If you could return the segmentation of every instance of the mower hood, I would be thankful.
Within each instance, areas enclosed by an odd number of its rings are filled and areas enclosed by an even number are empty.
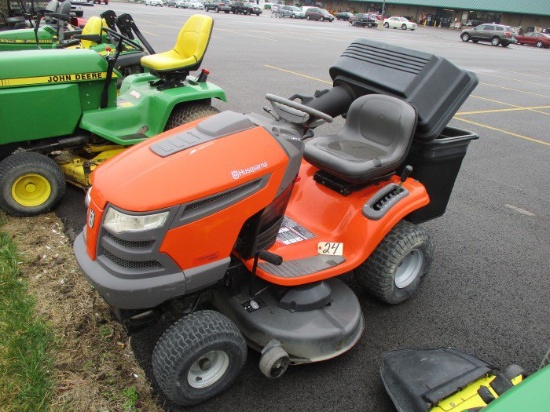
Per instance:
[[[252,122],[247,116],[233,112],[227,111],[204,120],[190,123],[171,130],[133,147],[96,169],[92,178],[92,197],[97,206],[103,209],[108,202],[128,211],[142,212],[161,209],[208,197],[260,178],[286,166],[288,162],[288,156],[276,139],[264,128]]]

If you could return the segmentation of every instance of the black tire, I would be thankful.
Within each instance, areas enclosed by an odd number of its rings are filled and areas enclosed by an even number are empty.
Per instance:
[[[403,29],[401,30],[407,30],[407,28],[406,24],[402,24],[401,28]]]
[[[478,40],[472,40],[473,43],[478,43]]]
[[[500,39],[496,36],[491,39],[491,44],[494,46],[498,46],[500,43]]]
[[[385,23],[384,26],[385,28],[389,28],[389,23]]]
[[[186,406],[193,405],[214,397],[229,387],[237,377],[245,363],[247,355],[246,343],[242,335],[234,323],[220,313],[208,310],[196,312],[186,316],[170,327],[160,338],[153,352],[152,363],[154,375],[159,385],[167,397],[177,404]]]
[[[502,42],[501,45],[503,47],[508,47],[510,43],[506,42]]]
[[[310,20],[310,16],[306,16],[306,20]]]
[[[542,41],[537,41],[536,46],[536,47],[541,48],[543,48],[544,47],[544,43],[543,45]]]
[[[32,216],[48,212],[55,207],[66,191],[66,183],[65,178],[60,168],[55,161],[42,154],[29,152],[22,152],[11,155],[0,162],[0,207],[10,214],[16,216]]]
[[[219,113],[219,110],[213,107],[209,103],[201,102],[192,102],[188,103],[183,103],[176,106],[173,110],[167,122],[164,130],[168,130],[195,120],[208,116]]]
[[[406,300],[417,291],[429,270],[432,259],[434,247],[429,234],[421,228],[407,221],[401,221],[387,234],[367,260],[354,271],[357,280],[368,292],[382,301],[391,304],[397,304]]]

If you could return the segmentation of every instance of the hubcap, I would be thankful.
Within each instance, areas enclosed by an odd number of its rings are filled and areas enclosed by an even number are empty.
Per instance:
[[[226,352],[220,351],[211,351],[197,359],[193,364],[189,370],[187,378],[189,384],[192,388],[196,388],[198,389],[207,387],[215,383],[223,377],[229,366],[229,357]]]
[[[38,174],[27,174],[20,177],[13,184],[11,193],[14,200],[19,204],[26,207],[31,207],[38,206],[47,201],[51,194],[51,186],[47,179]]]
[[[419,273],[421,269],[423,262],[423,253],[419,250],[412,250],[399,264],[395,276],[395,283],[396,287],[401,289],[407,287],[415,280]]]

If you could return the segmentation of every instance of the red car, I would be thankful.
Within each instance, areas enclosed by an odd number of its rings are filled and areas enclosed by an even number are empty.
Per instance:
[[[535,45],[540,48],[545,48],[550,47],[550,34],[530,32],[523,35],[516,35],[517,43],[520,44]]]

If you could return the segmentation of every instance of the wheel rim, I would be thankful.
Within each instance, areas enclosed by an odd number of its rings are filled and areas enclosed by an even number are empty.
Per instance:
[[[51,194],[51,186],[49,182],[45,177],[38,174],[27,174],[20,177],[13,184],[11,193],[14,200],[21,205],[27,207],[32,207],[40,205],[47,201]]]
[[[401,289],[406,287],[410,285],[417,277],[420,271],[423,264],[424,257],[422,251],[418,250],[412,250],[399,264],[396,271],[395,278],[395,283],[396,287]]]
[[[229,357],[226,352],[215,350],[217,351],[211,351],[200,357],[195,361],[189,370],[187,377],[188,384],[193,388],[197,388],[198,389],[207,387],[215,383],[223,377],[229,366]]]

